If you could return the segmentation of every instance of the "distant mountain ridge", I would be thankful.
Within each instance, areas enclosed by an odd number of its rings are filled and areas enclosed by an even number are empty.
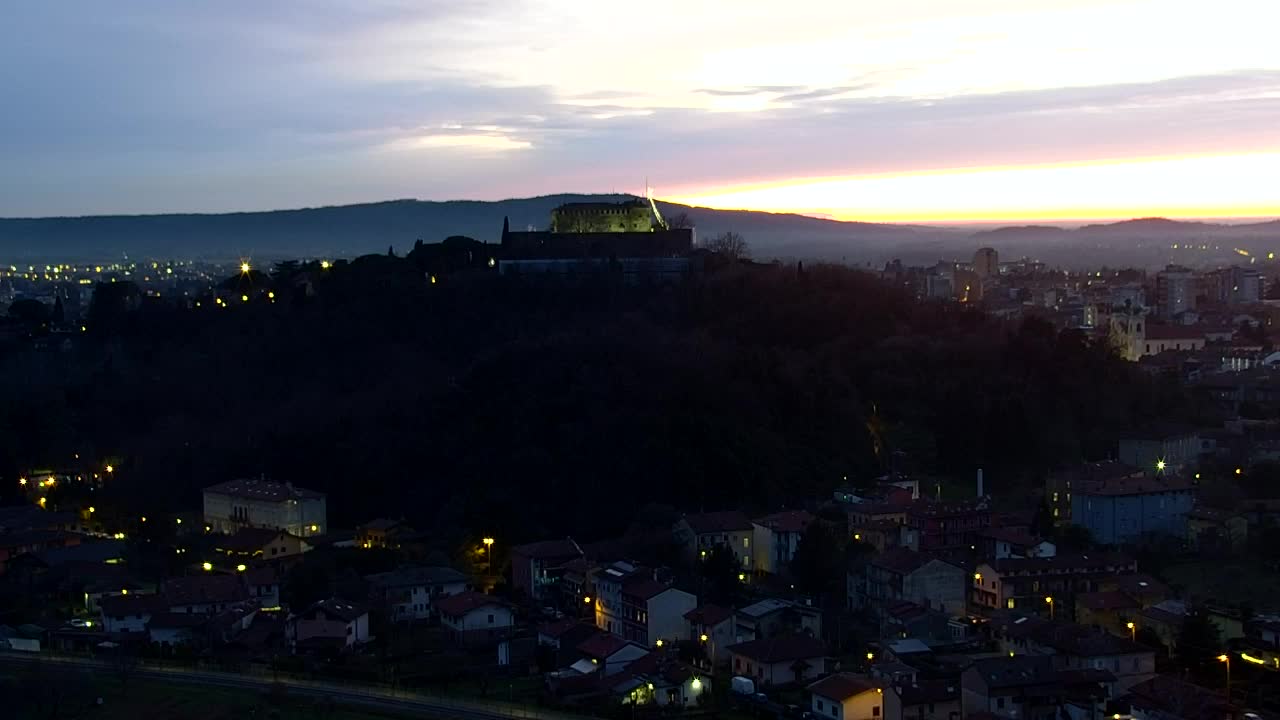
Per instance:
[[[494,243],[499,239],[504,217],[513,229],[546,228],[552,208],[567,202],[617,202],[633,196],[614,194],[559,194],[497,201],[439,201],[397,200],[359,204],[254,212],[26,218],[0,218],[0,262],[30,259],[99,259],[114,257],[198,258],[346,256],[407,250],[418,238],[430,243],[456,234]],[[687,215],[702,240],[729,230],[744,234],[757,258],[827,259],[876,265],[893,256],[924,264],[943,258],[967,259],[980,245],[993,245],[1007,258],[1030,254],[1068,265],[1081,259],[1065,251],[1065,246],[1083,243],[1100,248],[1116,242],[1115,251],[1128,250],[1129,240],[1140,245],[1172,238],[1211,238],[1223,240],[1280,240],[1280,220],[1234,225],[1144,218],[1070,229],[1044,225],[1009,226],[974,233],[964,228],[832,220],[801,215],[744,210],[722,210],[658,202],[664,216]]]

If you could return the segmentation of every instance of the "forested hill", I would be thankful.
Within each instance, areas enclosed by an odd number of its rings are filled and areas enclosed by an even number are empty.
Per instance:
[[[568,533],[585,539],[615,535],[648,503],[684,510],[734,508],[761,511],[829,496],[844,479],[863,484],[882,473],[892,452],[922,473],[968,481],[981,466],[993,490],[1036,485],[1050,467],[1112,455],[1116,436],[1156,419],[1194,418],[1196,405],[1073,332],[1059,333],[1040,321],[1009,329],[958,305],[917,303],[865,273],[831,266],[728,266],[674,288],[647,290],[609,285],[536,290],[493,278],[426,283],[411,259],[380,255],[337,266],[317,280],[314,297],[295,296],[288,282],[277,287],[278,301],[184,310],[152,302],[113,329],[97,325],[71,352],[0,352],[0,478],[13,478],[21,469],[69,464],[73,456],[117,458],[111,488],[142,513],[199,508],[200,488],[235,477],[264,475],[329,493],[331,524],[340,528],[392,513],[448,537],[500,530],[508,542]]]
[[[239,257],[355,256],[372,252],[385,252],[389,246],[407,250],[418,238],[430,243],[455,234],[493,242],[499,238],[504,216],[510,219],[512,229],[546,229],[552,208],[567,202],[620,201],[631,196],[565,194],[491,202],[402,200],[377,203],[264,212],[0,219],[0,258],[100,258],[109,256],[234,258]],[[817,254],[823,249],[834,251],[882,247],[935,231],[905,226],[840,222],[796,215],[743,211],[724,211],[660,203],[665,215],[687,214],[702,237],[731,230],[747,235],[758,252],[768,255]]]

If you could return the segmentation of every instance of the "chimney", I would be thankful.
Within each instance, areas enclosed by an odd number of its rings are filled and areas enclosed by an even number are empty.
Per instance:
[[[977,490],[976,494],[979,499],[983,498],[985,496],[984,489],[984,480],[983,471],[980,467],[977,471]]]

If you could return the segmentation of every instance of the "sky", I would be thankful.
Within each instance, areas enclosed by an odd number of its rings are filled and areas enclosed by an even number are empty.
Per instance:
[[[567,192],[644,192],[646,181],[657,197],[715,207],[797,212],[853,220],[925,222],[1102,219],[1136,217],[1272,217],[1280,214],[1280,4],[1270,0],[752,0],[207,0],[11,0],[0,7],[0,217],[259,210],[397,199],[497,199]]]

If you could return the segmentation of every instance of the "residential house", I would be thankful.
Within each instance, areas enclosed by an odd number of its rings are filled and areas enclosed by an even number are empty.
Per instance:
[[[883,719],[884,696],[883,691],[876,681],[866,676],[847,672],[838,672],[809,684],[806,689],[810,695],[810,710],[815,716],[832,720],[879,720]]]
[[[205,628],[210,616],[162,611],[152,616],[147,624],[146,629],[149,641],[154,644],[174,646],[199,644],[205,637]]]
[[[356,527],[355,540],[357,547],[368,549],[376,548],[389,549],[399,549],[405,539],[415,535],[413,529],[403,520],[396,520],[385,518],[377,518]]]
[[[436,600],[435,606],[439,613],[442,625],[449,630],[458,644],[466,646],[495,644],[510,637],[514,628],[514,618],[511,608],[504,602],[496,597],[472,591],[465,591],[456,595],[446,596]]]
[[[567,618],[542,625],[537,628],[537,639],[540,646],[547,648],[551,653],[549,657],[553,667],[566,667],[581,658],[576,649],[578,645],[595,636],[603,633],[591,623],[573,618]]]
[[[1117,553],[1098,552],[1085,554],[1058,555],[1046,558],[1012,558],[979,564],[973,576],[970,600],[972,610],[989,613],[998,610],[1026,609],[1033,612],[1070,614],[1074,609],[1074,598],[1077,594],[1096,591],[1119,575],[1137,573],[1137,564],[1131,557]],[[1051,608],[1045,598],[1053,598]]]
[[[1176,649],[1178,639],[1181,634],[1183,623],[1187,614],[1187,607],[1183,602],[1176,600],[1167,600],[1155,605],[1145,608],[1139,612],[1136,622],[1138,628],[1152,631],[1163,645],[1172,651]]]
[[[1010,558],[1043,557],[1051,557],[1056,554],[1056,544],[1026,532],[1002,527],[998,528],[992,527],[980,533],[978,546],[982,557],[994,560]]]
[[[366,580],[370,583],[371,600],[385,611],[390,621],[421,620],[428,619],[435,614],[434,603],[440,598],[460,594],[466,590],[467,577],[454,569],[446,567],[426,567],[406,566],[396,570],[367,576]]]
[[[771,574],[787,574],[789,569],[801,536],[814,519],[814,515],[802,510],[788,510],[758,518],[753,521],[754,567],[755,571]]]
[[[674,533],[677,540],[684,548],[689,557],[696,559],[703,558],[716,546],[724,547],[732,552],[737,566],[749,571],[754,568],[752,542],[755,526],[744,513],[735,510],[687,515],[675,524]]]
[[[923,552],[968,552],[977,542],[979,534],[991,526],[991,512],[984,497],[962,502],[939,502],[917,501],[912,504],[907,514],[906,524],[918,533],[918,549]]]
[[[687,633],[684,637],[691,642],[697,642],[703,648],[708,665],[713,667],[729,661],[724,649],[737,641],[734,633],[733,610],[712,604],[704,604],[684,614],[687,625]]]
[[[1132,720],[1222,720],[1228,718],[1249,718],[1252,713],[1242,713],[1239,706],[1229,702],[1225,694],[1218,690],[1199,686],[1171,675],[1160,675],[1130,688],[1121,700],[1127,704]]]
[[[1125,593],[1117,591],[1097,591],[1075,595],[1075,621],[1082,625],[1100,628],[1117,635],[1130,636],[1129,623],[1136,623],[1142,605],[1137,600]]]
[[[966,571],[960,567],[928,555],[903,548],[891,548],[873,558],[865,567],[866,576],[865,593],[861,605],[881,613],[890,605],[905,601],[913,603],[927,609],[935,609],[956,616],[965,615]]]
[[[672,586],[663,572],[625,562],[616,562],[595,575],[595,610],[596,627],[647,647],[655,646],[659,640],[675,640],[683,636],[686,628],[684,615],[698,605],[696,596]]]
[[[316,602],[300,613],[289,617],[286,623],[286,635],[290,648],[295,652],[327,649],[334,650],[349,650],[369,641],[368,611],[361,606],[340,599],[332,598]]]
[[[260,608],[278,608],[281,604],[281,592],[284,578],[279,569],[271,566],[257,566],[248,569],[244,574],[245,581],[250,598],[256,601]]]
[[[168,612],[196,614],[212,614],[223,611],[232,604],[248,599],[249,595],[247,590],[239,577],[234,575],[207,575],[172,578],[164,582],[161,589],[161,595],[166,599]]]
[[[808,679],[826,672],[828,654],[825,645],[818,639],[805,635],[783,635],[735,644],[727,648],[731,661],[732,673],[753,679],[760,688],[793,683],[803,683]]]
[[[1101,670],[1113,674],[1113,688],[1122,690],[1155,676],[1155,653],[1148,647],[1099,629],[1067,622],[1052,621],[1037,617],[1012,613],[1006,613],[992,620],[989,628],[1002,651],[1019,655],[1050,656],[1054,668],[1060,670]]]
[[[78,545],[81,541],[81,536],[58,529],[46,528],[0,532],[0,575],[4,574],[11,559],[26,554],[34,554],[49,549]]]
[[[1203,506],[1195,506],[1186,515],[1187,529],[1186,539],[1193,549],[1205,551],[1230,552],[1244,548],[1248,538],[1248,521],[1242,514]]]
[[[908,682],[894,683],[884,690],[884,715],[887,720],[960,720],[962,711],[960,678],[942,679],[913,679]]]
[[[1065,526],[1073,523],[1072,512],[1072,498],[1073,488],[1102,483],[1112,480],[1137,480],[1145,476],[1146,471],[1142,468],[1115,461],[1084,463],[1050,473],[1046,478],[1045,485],[1044,498],[1050,509],[1056,526]]]
[[[1056,720],[1062,695],[1062,687],[1050,657],[1003,657],[978,660],[963,672],[961,680],[962,716],[972,718],[980,715],[1027,720]]]
[[[846,513],[849,527],[853,528],[864,527],[878,523],[887,523],[895,525],[906,525],[908,512],[913,505],[912,501],[904,499],[884,502],[871,501],[852,504],[848,505],[844,508]]]
[[[527,544],[514,547],[511,552],[512,574],[513,586],[535,602],[542,602],[552,595],[552,589],[558,582],[561,573],[559,569],[569,562],[582,557],[582,550],[571,537],[560,540],[550,540]]]
[[[148,624],[154,614],[167,612],[167,599],[154,594],[123,594],[102,597],[99,602],[103,630],[109,633],[136,632],[146,632]]]
[[[279,529],[259,527],[240,527],[233,534],[216,539],[215,550],[228,556],[227,564],[231,565],[265,559],[272,560],[298,556],[311,549],[310,544],[300,537]]]
[[[1074,523],[1088,529],[1096,542],[1109,545],[1135,541],[1145,534],[1156,533],[1181,537],[1186,537],[1187,515],[1195,502],[1195,487],[1187,477],[1159,473],[1138,478],[1113,479],[1077,488],[1073,498],[1072,518]]]
[[[1142,573],[1122,574],[1102,579],[1098,584],[1098,589],[1102,591],[1114,591],[1123,593],[1134,600],[1142,609],[1160,603],[1169,598],[1171,593],[1168,587],[1158,580],[1150,575]]]
[[[622,671],[631,663],[649,654],[649,649],[611,634],[599,633],[578,644],[576,649],[582,658],[569,668],[581,674],[597,674],[603,677],[608,677]]]
[[[711,679],[707,674],[674,659],[662,652],[652,652],[632,662],[617,676],[612,685],[616,693],[623,697],[623,702],[639,705],[653,704],[663,708],[686,708],[695,707],[703,695],[711,691]]]
[[[734,641],[739,643],[754,639],[764,639],[781,635],[802,634],[816,637],[821,636],[821,613],[819,609],[812,606],[776,598],[769,598],[734,611],[733,628]]]

